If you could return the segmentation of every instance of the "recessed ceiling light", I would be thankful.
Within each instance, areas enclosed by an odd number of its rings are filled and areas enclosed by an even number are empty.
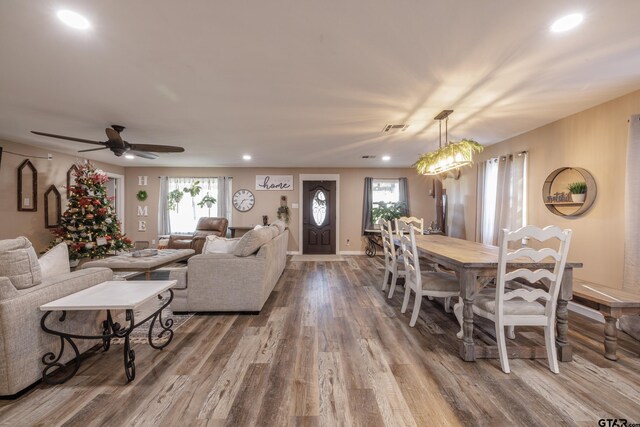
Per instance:
[[[384,161],[388,161],[392,158],[388,155],[384,155],[383,157],[382,155],[382,160]]]
[[[245,160],[250,160],[253,158],[251,157],[253,156],[246,154],[241,157]]]
[[[135,156],[131,154],[125,154],[125,158],[128,159],[135,159]]]
[[[83,16],[75,12],[68,10],[59,10],[57,13],[57,17],[65,24],[73,28],[78,29],[84,30],[90,28],[90,22]]]
[[[576,27],[581,24],[584,18],[583,14],[579,13],[572,13],[574,14],[567,15],[557,20],[551,25],[550,30],[557,33],[561,32],[565,32],[570,30]]]

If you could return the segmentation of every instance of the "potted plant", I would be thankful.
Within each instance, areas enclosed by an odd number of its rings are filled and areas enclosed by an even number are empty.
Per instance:
[[[569,191],[571,194],[572,201],[578,203],[584,203],[586,195],[587,190],[587,186],[586,182],[575,182],[569,184],[568,187]]]
[[[207,193],[198,204],[198,206],[202,208],[206,205],[208,209],[208,213],[209,217],[211,216],[210,211],[211,207],[218,201],[208,193]]]
[[[178,213],[178,206],[184,195],[184,192],[179,189],[176,189],[168,193],[167,201],[169,210],[174,210]]]
[[[405,213],[406,208],[404,203],[400,202],[393,202],[389,203],[383,202],[379,202],[377,207],[372,208],[372,219],[374,224],[377,225],[377,221],[380,219],[384,219],[386,221],[391,221],[397,218],[402,217]],[[392,224],[393,227],[393,221]]]
[[[287,205],[283,205],[285,206],[280,206],[277,210],[277,218],[280,220],[284,220],[285,224],[289,224],[290,217],[290,213],[289,209]]]
[[[202,188],[199,184],[199,180],[197,180],[192,183],[190,187],[184,187],[182,191],[185,193],[187,193],[191,196],[192,200],[192,204],[193,216],[194,220],[196,217],[196,211],[195,206],[196,208],[195,198],[200,192]]]

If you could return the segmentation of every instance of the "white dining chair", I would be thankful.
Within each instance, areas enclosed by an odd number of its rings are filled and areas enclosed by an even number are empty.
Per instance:
[[[380,226],[383,249],[383,253],[385,264],[385,273],[382,286],[382,291],[386,290],[389,280],[389,275],[392,275],[389,293],[389,298],[391,298],[395,289],[398,277],[405,277],[404,266],[402,259],[399,259],[399,255],[394,243],[391,228],[391,222],[383,219],[378,219],[378,225]]]
[[[496,338],[502,370],[506,373],[510,373],[504,328],[508,327],[513,334],[513,326],[543,326],[549,367],[552,372],[559,373],[555,342],[555,326],[556,306],[571,239],[572,231],[568,229],[563,230],[556,226],[548,226],[542,229],[534,226],[526,226],[514,231],[502,230],[500,236],[498,267],[496,285],[495,289],[484,289],[475,295],[473,309],[474,313],[495,322]],[[553,271],[546,269],[533,270],[523,267],[507,273],[507,263],[520,261],[537,263],[548,258],[553,259],[554,265]],[[548,285],[548,290],[523,288],[511,289],[506,288],[507,282],[521,277],[530,283],[534,283],[544,279]],[[510,249],[509,243],[522,241],[522,239],[535,239],[546,247],[539,249],[525,247],[515,250]],[[553,248],[555,242],[559,242],[557,249]],[[552,239],[552,244],[546,243]]]
[[[405,216],[395,219],[396,232],[397,231],[399,230],[399,221],[401,221],[405,223],[413,225],[417,230],[419,234],[423,234],[424,230],[424,219],[422,218],[412,217],[408,217]]]
[[[405,268],[405,294],[401,312],[405,313],[409,302],[411,291],[415,293],[414,307],[409,325],[413,327],[418,319],[421,304],[423,296],[444,298],[445,308],[447,312],[451,297],[459,296],[460,287],[459,282],[454,275],[442,272],[422,272],[420,267],[419,256],[416,244],[416,227],[403,221],[398,221],[401,235],[400,239],[402,252]]]

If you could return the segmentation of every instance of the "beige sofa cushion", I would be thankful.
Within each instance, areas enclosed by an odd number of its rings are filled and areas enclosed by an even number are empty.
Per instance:
[[[235,247],[241,239],[239,238],[230,238],[230,239],[217,236],[218,235],[209,235],[206,239],[202,252],[202,253],[206,254],[211,253],[232,253]]]
[[[48,277],[68,273],[70,272],[70,268],[68,252],[68,246],[64,243],[60,243],[49,250],[38,259],[41,269],[42,277]]]
[[[234,249],[233,253],[235,256],[244,257],[254,254],[259,250],[261,246],[268,242],[272,239],[272,231],[267,227],[263,227],[263,228],[251,230],[244,234]]]
[[[15,239],[0,240],[0,276],[7,276],[16,289],[25,289],[40,284],[42,280],[41,270],[36,253],[30,241],[25,237],[22,236]]]

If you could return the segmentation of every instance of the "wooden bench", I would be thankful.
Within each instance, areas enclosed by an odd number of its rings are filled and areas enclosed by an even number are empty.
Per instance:
[[[604,347],[605,351],[604,355],[607,359],[615,361],[617,358],[616,354],[617,348],[617,340],[618,330],[616,325],[619,318],[624,315],[636,315],[640,314],[640,293],[636,293],[628,291],[606,287],[574,278],[573,285],[573,301],[580,304],[599,311],[605,317],[604,336],[605,334]]]

